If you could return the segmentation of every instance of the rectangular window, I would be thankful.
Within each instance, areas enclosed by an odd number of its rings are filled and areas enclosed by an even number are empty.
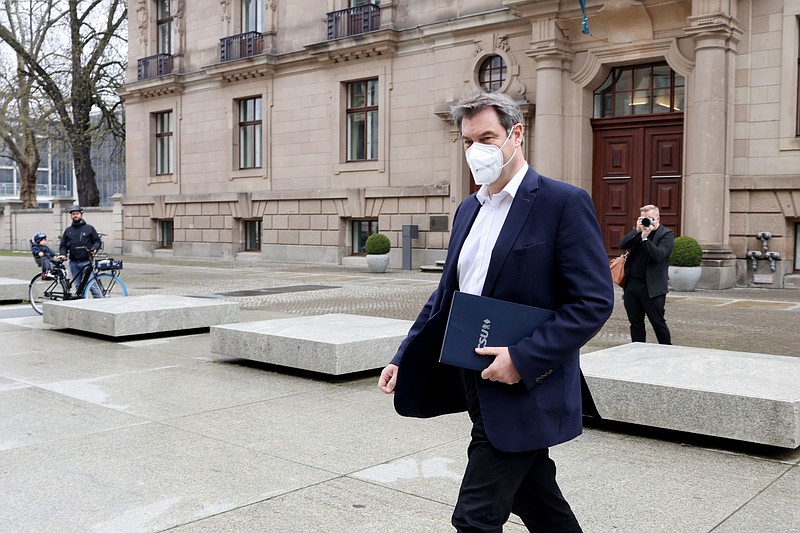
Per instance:
[[[156,174],[159,175],[173,174],[174,155],[173,134],[173,113],[171,112],[155,113],[155,133],[156,155]]]
[[[157,52],[160,54],[172,54],[171,38],[172,36],[172,20],[170,5],[170,0],[156,0],[157,6]]]
[[[795,223],[795,248],[794,267],[795,271],[800,271],[800,223]]]
[[[245,251],[261,251],[262,220],[244,220],[245,240]]]
[[[261,32],[263,25],[263,1],[259,0],[241,0],[241,33],[254,32]]]
[[[239,100],[239,169],[256,168],[262,167],[262,97],[254,97],[245,99]]]
[[[795,116],[796,120],[795,127],[795,136],[800,136],[800,31],[798,31],[797,55],[796,78],[795,110],[796,115]],[[798,26],[800,26],[800,18],[798,18]]]
[[[347,162],[354,161],[377,160],[378,153],[378,79],[347,83],[347,107],[346,111],[347,131]]]
[[[353,255],[365,255],[364,245],[370,234],[378,233],[378,220],[353,220],[352,227],[353,231],[352,252]]]
[[[173,220],[161,220],[160,223],[160,230],[161,236],[160,247],[166,249],[172,249],[173,247],[174,224]]]

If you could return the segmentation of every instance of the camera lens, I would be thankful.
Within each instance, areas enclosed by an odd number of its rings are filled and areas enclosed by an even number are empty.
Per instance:
[[[644,217],[641,222],[642,226],[647,227],[649,227],[651,224],[651,219],[648,217]]]

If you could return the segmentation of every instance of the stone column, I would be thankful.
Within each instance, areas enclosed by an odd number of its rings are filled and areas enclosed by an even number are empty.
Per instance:
[[[697,239],[703,249],[703,274],[699,286],[703,288],[718,289],[733,287],[735,283],[735,260],[729,244],[730,214],[730,196],[729,183],[733,157],[733,119],[736,45],[741,35],[734,17],[721,14],[695,14],[687,20],[690,25],[684,31],[695,39],[695,68],[689,79],[689,100],[686,112],[686,126],[683,222],[684,233]],[[705,6],[708,2],[700,1],[693,6]]]
[[[536,62],[536,94],[534,128],[534,146],[532,166],[542,174],[555,179],[564,179],[564,75],[570,66],[573,56],[568,43],[561,38],[561,32],[557,26],[555,17],[548,16],[532,22],[533,33],[532,48],[525,53]]]

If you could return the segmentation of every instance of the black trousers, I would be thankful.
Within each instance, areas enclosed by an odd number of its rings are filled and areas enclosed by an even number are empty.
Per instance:
[[[476,380],[481,378],[474,371],[464,371],[463,375],[467,397],[469,414],[473,422],[472,439],[468,449],[468,462],[451,522],[459,533],[500,533],[512,512],[519,516],[529,531],[540,533],[578,533],[582,531],[569,505],[563,496],[556,482],[556,468],[546,449],[512,453],[498,451],[489,441],[485,432],[477,395]]]
[[[630,325],[631,342],[646,342],[646,333],[644,321],[645,315],[650,322],[656,335],[659,344],[671,344],[671,335],[665,319],[665,309],[666,295],[662,295],[651,298],[649,297],[646,282],[635,278],[627,279],[623,296],[623,300]]]

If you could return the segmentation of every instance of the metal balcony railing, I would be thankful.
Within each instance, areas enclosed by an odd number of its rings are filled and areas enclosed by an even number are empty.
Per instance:
[[[65,185],[51,184],[53,185],[41,184],[37,184],[37,191],[36,193],[38,197],[68,197],[72,196],[72,192],[71,187]],[[0,197],[19,197],[19,183],[0,183]]]
[[[327,36],[328,40],[357,35],[375,31],[380,28],[380,7],[373,4],[365,4],[333,12],[327,13]]]
[[[172,73],[173,69],[173,55],[163,53],[143,58],[138,60],[137,80],[143,80],[161,76]]]
[[[254,56],[263,53],[264,47],[264,38],[261,33],[253,31],[220,39],[220,62],[226,62]]]

